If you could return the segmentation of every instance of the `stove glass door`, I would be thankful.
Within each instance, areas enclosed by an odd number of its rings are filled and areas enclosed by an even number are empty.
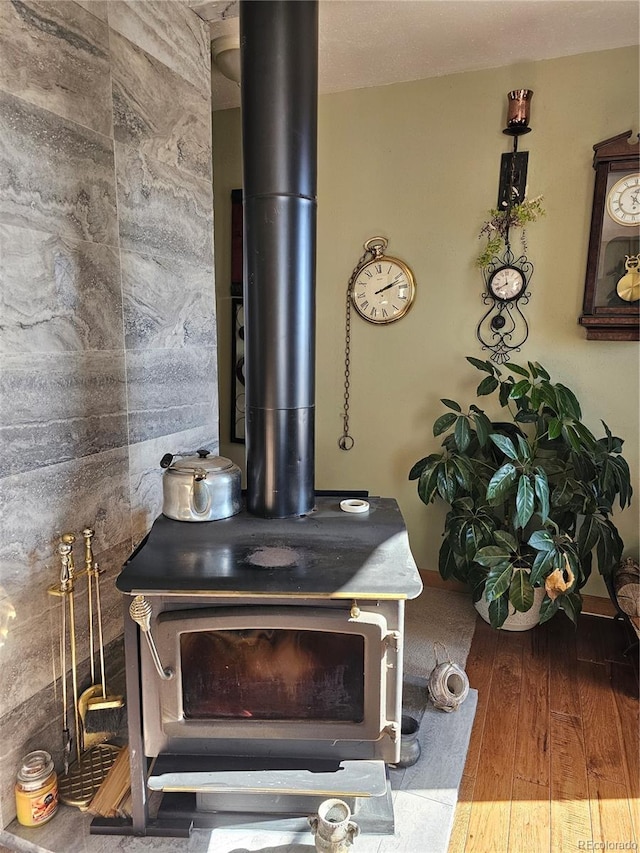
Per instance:
[[[360,723],[364,718],[364,636],[360,634],[282,628],[184,632],[180,639],[183,714],[186,720],[224,719],[285,720],[315,720]]]

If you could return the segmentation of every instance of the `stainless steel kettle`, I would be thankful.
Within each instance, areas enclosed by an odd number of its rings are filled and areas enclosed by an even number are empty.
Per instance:
[[[241,508],[241,472],[238,466],[226,457],[210,456],[210,450],[198,449],[197,455],[177,458],[169,453],[164,456],[159,464],[166,470],[163,479],[163,514],[172,519],[182,521],[211,521],[226,518],[237,514]]]

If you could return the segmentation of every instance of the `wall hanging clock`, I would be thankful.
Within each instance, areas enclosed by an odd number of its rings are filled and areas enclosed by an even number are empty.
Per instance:
[[[364,244],[366,254],[357,267],[350,288],[350,296],[356,311],[364,320],[377,325],[384,325],[398,320],[404,316],[412,305],[415,295],[415,281],[411,270],[403,261],[384,254],[389,241],[382,237],[373,237]]]
[[[587,340],[639,341],[640,273],[640,142],[630,143],[632,130],[593,145],[595,179],[582,315],[578,320],[586,329]]]
[[[385,254],[389,241],[379,235],[364,242],[364,253],[359,260],[348,281],[346,296],[345,329],[345,362],[343,432],[338,441],[339,447],[346,451],[351,450],[355,442],[349,430],[351,344],[351,312],[353,307],[362,319],[376,326],[384,326],[399,320],[407,314],[415,299],[415,280],[411,269],[404,261]]]
[[[518,214],[525,211],[525,200],[528,152],[518,152],[518,138],[531,130],[529,123],[530,103],[533,91],[521,89],[508,92],[508,109],[507,127],[502,131],[513,138],[513,151],[502,155],[497,209],[492,211],[493,217],[481,232],[487,234],[489,251],[482,254],[480,264],[486,289],[481,296],[487,309],[477,325],[476,335],[483,348],[491,351],[490,359],[499,364],[509,361],[512,352],[519,351],[529,335],[529,327],[521,307],[528,303],[530,296],[528,288],[533,272],[533,264],[527,259],[524,249],[518,257],[513,251],[510,238],[512,228],[520,223]],[[532,211],[540,214],[539,198],[533,202]]]

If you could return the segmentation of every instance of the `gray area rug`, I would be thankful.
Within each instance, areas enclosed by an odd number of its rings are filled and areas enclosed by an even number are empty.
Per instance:
[[[436,710],[427,699],[426,682],[436,663],[434,642],[444,643],[452,662],[464,667],[473,636],[476,614],[468,595],[427,588],[417,600],[406,603],[405,688],[404,702],[422,720],[418,737],[422,751],[420,759],[411,767],[390,771],[396,830],[393,836],[360,835],[354,842],[353,853],[446,853],[477,703],[477,693],[473,689],[457,712],[447,713]],[[194,830],[189,839],[163,839],[89,835],[91,816],[62,805],[54,819],[43,827],[28,829],[14,822],[4,831],[0,831],[0,848],[23,853],[116,853],[174,853],[178,850],[188,853],[315,853],[313,839],[305,820],[292,822],[290,830],[274,832],[261,829],[236,829]]]

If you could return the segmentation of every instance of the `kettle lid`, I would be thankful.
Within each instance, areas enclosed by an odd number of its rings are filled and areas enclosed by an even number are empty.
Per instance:
[[[198,456],[188,456],[176,458],[167,453],[161,462],[161,466],[170,471],[183,472],[192,472],[197,469],[213,473],[225,471],[237,467],[233,461],[225,457],[219,456],[211,456],[210,451],[201,448],[197,452]]]

